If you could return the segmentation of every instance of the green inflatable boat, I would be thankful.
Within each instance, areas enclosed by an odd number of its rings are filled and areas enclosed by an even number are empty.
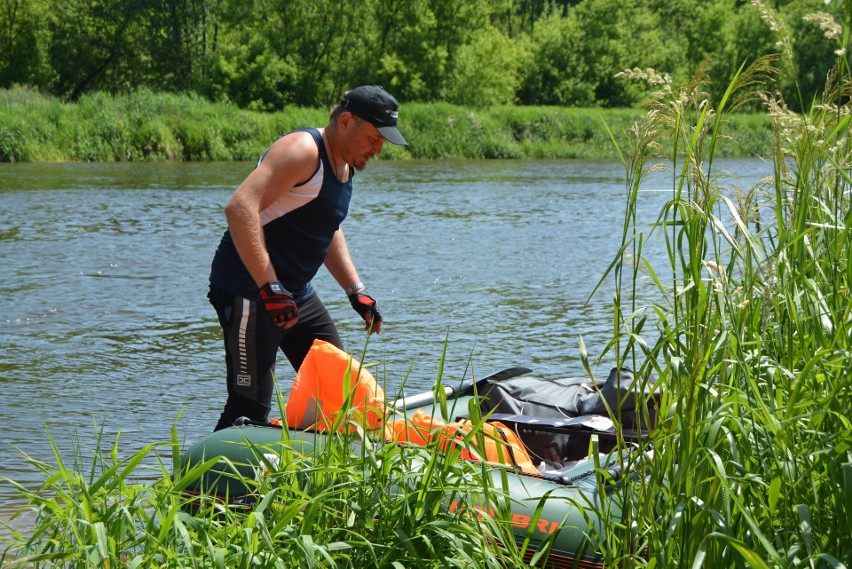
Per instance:
[[[519,545],[526,542],[525,554],[528,559],[546,543],[549,548],[546,567],[588,568],[603,567],[603,557],[597,544],[607,530],[594,513],[606,509],[616,520],[621,516],[617,492],[623,481],[621,466],[626,462],[625,449],[638,448],[641,434],[653,420],[652,393],[636,402],[632,371],[627,369],[613,370],[605,381],[594,384],[586,379],[542,380],[530,375],[530,369],[516,366],[475,382],[463,382],[456,386],[442,386],[442,395],[434,390],[399,399],[392,405],[391,414],[401,419],[422,411],[445,422],[463,420],[475,408],[488,420],[513,431],[537,471],[512,467],[510,463],[490,468],[495,488],[509,488],[512,530]],[[189,447],[180,459],[184,469],[220,457],[219,461],[187,487],[186,492],[192,496],[206,495],[238,507],[251,508],[259,497],[244,483],[275,467],[275,457],[284,446],[306,455],[322,448],[328,439],[327,432],[290,428],[241,420],[233,427],[215,432]],[[623,428],[617,433],[608,411],[616,410]],[[354,436],[353,453],[362,453],[365,442]],[[452,511],[460,506],[450,498],[445,506]],[[600,454],[589,456],[589,448],[597,448]],[[235,469],[241,476],[232,476]]]

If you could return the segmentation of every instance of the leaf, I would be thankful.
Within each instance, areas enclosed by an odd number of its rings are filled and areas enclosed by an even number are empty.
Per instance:
[[[773,514],[776,508],[782,484],[780,477],[776,477],[772,479],[770,484],[768,496],[769,504],[769,509],[770,517],[774,517]]]

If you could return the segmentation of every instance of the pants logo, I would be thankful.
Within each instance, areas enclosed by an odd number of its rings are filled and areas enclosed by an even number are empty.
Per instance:
[[[245,375],[241,374],[237,376],[236,382],[238,386],[246,387],[251,386],[251,375]]]

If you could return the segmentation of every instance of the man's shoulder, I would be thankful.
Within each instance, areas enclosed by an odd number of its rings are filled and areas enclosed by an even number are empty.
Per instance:
[[[312,131],[300,130],[288,133],[276,140],[264,154],[256,169],[265,173],[272,186],[278,191],[303,184],[315,174],[318,168],[320,157],[319,145],[321,142],[314,139]]]
[[[270,151],[281,149],[287,151],[301,151],[318,154],[318,139],[321,139],[321,131],[313,128],[306,128],[291,131],[278,138],[271,146]]]
[[[308,130],[295,130],[282,136],[272,143],[262,158],[262,162],[270,164],[278,164],[291,165],[297,162],[306,161],[315,163],[319,156],[319,150],[318,143],[315,139],[312,132]]]

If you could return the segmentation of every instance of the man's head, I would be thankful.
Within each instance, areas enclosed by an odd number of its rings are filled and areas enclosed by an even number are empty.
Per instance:
[[[347,111],[359,118],[365,120],[373,125],[386,140],[394,144],[407,145],[407,142],[400,132],[397,127],[398,111],[398,104],[395,98],[385,91],[381,86],[369,85],[363,85],[355,88],[345,93],[339,106],[342,110]]]

